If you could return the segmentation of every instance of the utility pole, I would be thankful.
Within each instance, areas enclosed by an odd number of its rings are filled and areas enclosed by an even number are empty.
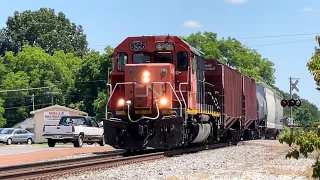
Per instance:
[[[299,82],[299,78],[294,78],[290,77],[289,79],[290,83],[289,81],[290,85],[290,99],[293,99],[292,95],[292,91],[295,90],[298,92],[299,92],[299,90],[297,86],[298,82]],[[294,121],[292,117],[293,112],[293,108],[294,107],[290,106],[290,113],[289,117],[291,122],[290,125],[291,123],[290,127],[291,133],[291,138],[293,135]],[[294,83],[291,81],[296,80]]]
[[[35,108],[35,104],[34,101],[35,103],[35,98],[33,97],[35,97],[33,93],[32,95],[32,100],[33,106],[32,104],[33,110],[34,112]]]
[[[105,104],[106,102],[105,114],[105,118],[107,121],[108,115],[108,101],[109,97],[107,96],[110,96],[110,93],[107,93],[108,92],[108,88],[110,88],[109,90],[111,93],[112,89],[112,88],[110,84],[109,85],[110,81],[110,67],[108,67],[107,74],[107,78],[106,91],[106,100]]]

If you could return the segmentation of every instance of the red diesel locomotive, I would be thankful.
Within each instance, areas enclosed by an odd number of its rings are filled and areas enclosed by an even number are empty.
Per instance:
[[[204,53],[191,46],[184,40],[176,36],[152,36],[128,37],[114,49],[112,68],[110,75],[110,95],[107,103],[108,115],[104,122],[105,142],[113,147],[129,150],[136,150],[149,148],[160,149],[171,149],[179,147],[196,146],[221,142],[236,142],[242,139],[250,139],[259,137],[259,132],[257,126],[257,110],[256,85],[253,80],[226,66],[215,60],[205,60]]]

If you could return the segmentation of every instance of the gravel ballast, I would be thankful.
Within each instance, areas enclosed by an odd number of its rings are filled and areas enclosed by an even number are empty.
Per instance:
[[[250,179],[258,180],[275,179],[287,180],[292,179],[298,180],[303,179],[307,179],[306,174],[307,170],[311,167],[315,160],[310,158],[302,158],[298,160],[294,159],[285,159],[285,155],[287,151],[282,148],[275,148],[257,145],[242,145],[238,146],[235,146],[191,154],[184,155],[177,157],[167,158],[150,162],[131,164],[99,171],[85,172],[81,175],[72,177],[72,176],[61,178],[59,180],[65,179],[72,180],[79,180],[83,179],[94,180],[156,180],[190,180],[219,179],[223,180]]]

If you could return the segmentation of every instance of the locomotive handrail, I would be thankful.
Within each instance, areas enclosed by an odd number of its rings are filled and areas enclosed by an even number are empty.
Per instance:
[[[115,90],[119,84],[124,84],[122,85],[131,84],[135,84],[135,85],[138,83],[134,82],[125,82],[121,83],[116,83],[116,84],[112,92],[109,97],[108,101],[107,102],[107,106],[109,104],[110,100],[113,95]]]
[[[188,124],[187,123],[187,105],[184,97],[182,93],[182,85],[189,85],[190,77],[189,78],[190,74],[190,67],[188,67],[187,76],[187,82],[181,83],[179,85],[179,91],[185,107],[185,112],[184,121],[184,125]],[[188,97],[188,86],[187,88],[187,91],[186,92]],[[178,99],[180,103],[180,99],[178,97]],[[182,117],[182,114],[181,115]]]
[[[169,84],[174,94],[179,101],[178,101],[180,105],[180,117],[182,117],[182,104],[176,92],[175,91],[175,90],[170,82],[153,82],[150,84]]]
[[[182,98],[182,100],[184,104],[185,108],[185,112],[184,123],[186,126],[187,122],[186,124],[187,110],[187,105],[184,97],[182,93],[182,87],[181,89],[182,85],[186,85],[190,84],[187,82],[183,82],[185,83],[180,83],[179,86],[179,91]],[[179,101],[180,103],[180,100],[178,97]]]
[[[129,120],[134,123],[139,121],[143,119],[155,120],[159,118],[160,114],[160,111],[157,103],[156,101],[157,116],[152,118],[152,117],[143,116],[140,118],[136,120],[132,120],[130,114],[130,104],[127,104],[128,109],[127,110],[128,115],[127,115]]]

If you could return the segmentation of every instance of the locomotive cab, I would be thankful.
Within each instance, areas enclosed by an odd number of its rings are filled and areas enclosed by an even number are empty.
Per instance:
[[[187,82],[187,79],[189,59],[188,49],[181,44],[180,38],[177,38],[169,36],[154,36],[148,37],[134,37],[128,38],[115,48],[113,64],[113,69],[111,73],[111,86],[113,87],[113,91],[110,97],[108,109],[109,109],[113,116],[124,115],[128,109],[134,110],[134,114],[138,119],[140,115],[155,115],[159,114],[159,116],[175,113],[179,113],[179,109],[183,108],[180,101],[181,95],[178,91],[177,83],[182,82]],[[157,109],[159,109],[160,113],[157,113]]]

